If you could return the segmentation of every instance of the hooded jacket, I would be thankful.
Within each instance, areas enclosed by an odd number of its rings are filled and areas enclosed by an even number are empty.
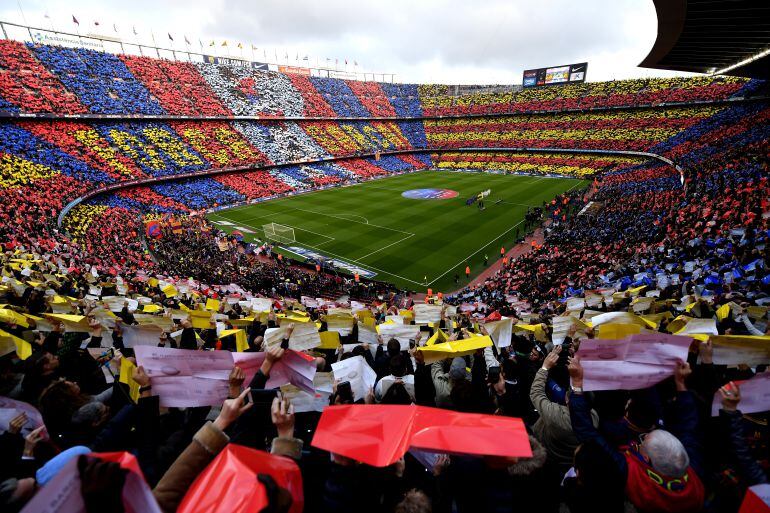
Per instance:
[[[533,430],[535,436],[545,447],[553,463],[568,467],[572,465],[574,452],[579,444],[578,440],[573,430],[568,407],[548,399],[545,389],[548,371],[542,368],[537,371],[530,390],[530,399],[534,408],[538,411],[540,417],[534,425]],[[591,410],[592,421],[594,426],[599,426],[599,417],[595,411]]]

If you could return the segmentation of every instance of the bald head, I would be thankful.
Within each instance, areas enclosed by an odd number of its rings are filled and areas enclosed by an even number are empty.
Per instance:
[[[663,430],[654,430],[647,435],[644,440],[641,447],[642,452],[650,459],[652,466],[655,470],[669,477],[680,477],[684,475],[689,465],[689,457],[683,445],[674,435],[667,431]]]

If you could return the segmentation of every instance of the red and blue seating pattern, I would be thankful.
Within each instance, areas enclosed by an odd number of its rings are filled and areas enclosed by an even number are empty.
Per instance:
[[[90,190],[123,181],[238,168],[245,171],[167,181],[120,190],[79,205],[68,218],[68,231],[94,248],[101,242],[89,234],[88,226],[110,226],[111,239],[128,240],[129,234],[103,218],[128,219],[125,230],[135,232],[142,215],[186,212],[261,198],[291,191],[351,182],[419,168],[472,169],[566,175],[585,178],[602,175],[602,193],[636,197],[653,192],[674,198],[679,176],[668,166],[644,163],[632,158],[566,154],[469,152],[472,148],[546,148],[654,151],[691,168],[735,156],[727,169],[739,176],[757,163],[740,160],[730,148],[744,148],[753,155],[766,153],[768,110],[766,102],[720,102],[765,89],[763,82],[731,78],[651,79],[585,84],[502,93],[452,96],[444,86],[363,82],[285,74],[230,65],[180,62],[0,40],[0,113],[7,115],[0,130],[0,216],[6,222],[23,213],[34,217],[13,228],[9,221],[1,234],[16,242],[50,236],[58,211],[69,201]],[[364,155],[396,150],[443,150],[373,158]],[[14,118],[15,114],[55,114],[55,119],[40,117]],[[60,117],[83,114],[106,116],[100,119]],[[661,215],[660,199],[648,216]],[[121,255],[104,252],[111,262]],[[204,119],[173,119],[181,115]],[[321,160],[348,157],[335,163]]]

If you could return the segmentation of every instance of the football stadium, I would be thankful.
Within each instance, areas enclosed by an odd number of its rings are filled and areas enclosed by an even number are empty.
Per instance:
[[[757,513],[770,511],[770,32],[770,4],[756,0],[668,0],[555,2],[364,2],[164,3],[72,2],[68,5],[22,0],[0,8],[0,500],[1,512],[273,513],[328,512]]]
[[[243,240],[260,239],[276,241],[286,254],[298,259],[329,260],[350,274],[387,281],[406,289],[432,287],[438,290],[459,289],[460,280],[454,277],[462,275],[462,284],[466,284],[465,268],[473,263],[477,270],[484,269],[484,256],[498,258],[500,248],[511,247],[523,232],[526,215],[536,208],[541,208],[559,194],[587,185],[587,181],[563,178],[487,175],[479,173],[434,173],[423,171],[385,178],[348,187],[335,188],[219,211],[209,216],[213,224],[230,234],[246,230]],[[479,203],[478,196],[488,190],[489,194]]]

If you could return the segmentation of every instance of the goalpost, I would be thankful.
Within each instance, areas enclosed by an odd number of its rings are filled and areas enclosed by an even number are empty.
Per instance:
[[[274,223],[263,225],[264,234],[266,239],[282,243],[292,243],[296,242],[294,229],[290,227]]]

